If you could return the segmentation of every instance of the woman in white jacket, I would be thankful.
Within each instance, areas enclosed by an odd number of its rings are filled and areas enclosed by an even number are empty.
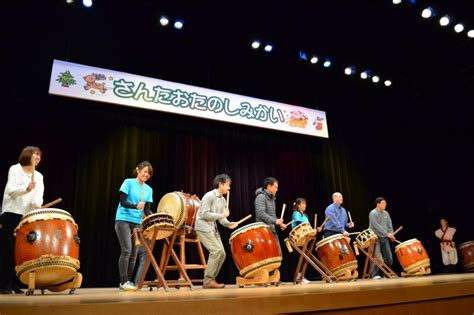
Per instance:
[[[8,174],[8,180],[5,189],[3,198],[1,219],[2,223],[2,227],[0,230],[0,253],[1,257],[0,266],[0,294],[11,294],[13,290],[16,293],[23,293],[19,286],[20,284],[15,272],[15,238],[13,234],[23,215],[42,206],[44,189],[43,176],[36,169],[41,160],[42,152],[38,147],[28,146],[23,149],[19,157],[19,163],[10,167]]]

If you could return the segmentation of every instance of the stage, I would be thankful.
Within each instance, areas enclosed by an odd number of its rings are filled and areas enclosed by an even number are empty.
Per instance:
[[[163,289],[150,291],[147,287],[138,292],[121,292],[116,288],[92,288],[78,289],[72,296],[66,291],[59,293],[52,293],[48,291],[43,296],[39,290],[33,296],[17,295],[0,295],[0,315],[29,314],[41,315],[62,314],[76,315],[95,314],[150,314],[154,313],[165,314],[258,314],[297,313],[332,314],[444,314],[474,314],[474,274],[455,274],[406,278],[371,280],[361,280],[328,284],[320,281],[302,285],[294,285],[290,283],[282,283],[277,287],[252,287],[238,288],[234,285],[229,285],[224,289],[204,289],[200,286],[194,286],[192,291],[187,288],[173,289],[166,293]]]

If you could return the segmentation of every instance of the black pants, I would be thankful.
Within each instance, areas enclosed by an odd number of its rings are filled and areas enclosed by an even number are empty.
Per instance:
[[[8,212],[4,212],[1,217],[2,228],[0,230],[0,288],[7,289],[19,288],[20,282],[16,275],[15,268],[15,241],[14,230],[18,225],[23,215]]]

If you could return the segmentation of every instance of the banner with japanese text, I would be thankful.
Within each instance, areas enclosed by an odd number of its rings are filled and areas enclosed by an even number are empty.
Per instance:
[[[135,107],[145,109],[185,115],[216,120],[226,122],[240,124],[314,136],[328,138],[328,132],[326,116],[325,112],[312,109],[209,89],[157,79],[62,61],[54,59],[50,82],[49,93],[52,94]]]

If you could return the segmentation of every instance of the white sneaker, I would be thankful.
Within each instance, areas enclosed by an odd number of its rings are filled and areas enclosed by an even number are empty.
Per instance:
[[[119,285],[119,289],[122,291],[136,291],[137,289],[137,288],[132,282],[128,281],[126,283],[122,284]]]
[[[382,277],[378,275],[374,277],[371,278],[377,280],[379,279],[382,279]]]
[[[308,284],[312,281],[307,280],[309,279],[303,278],[301,281],[302,284]]]

